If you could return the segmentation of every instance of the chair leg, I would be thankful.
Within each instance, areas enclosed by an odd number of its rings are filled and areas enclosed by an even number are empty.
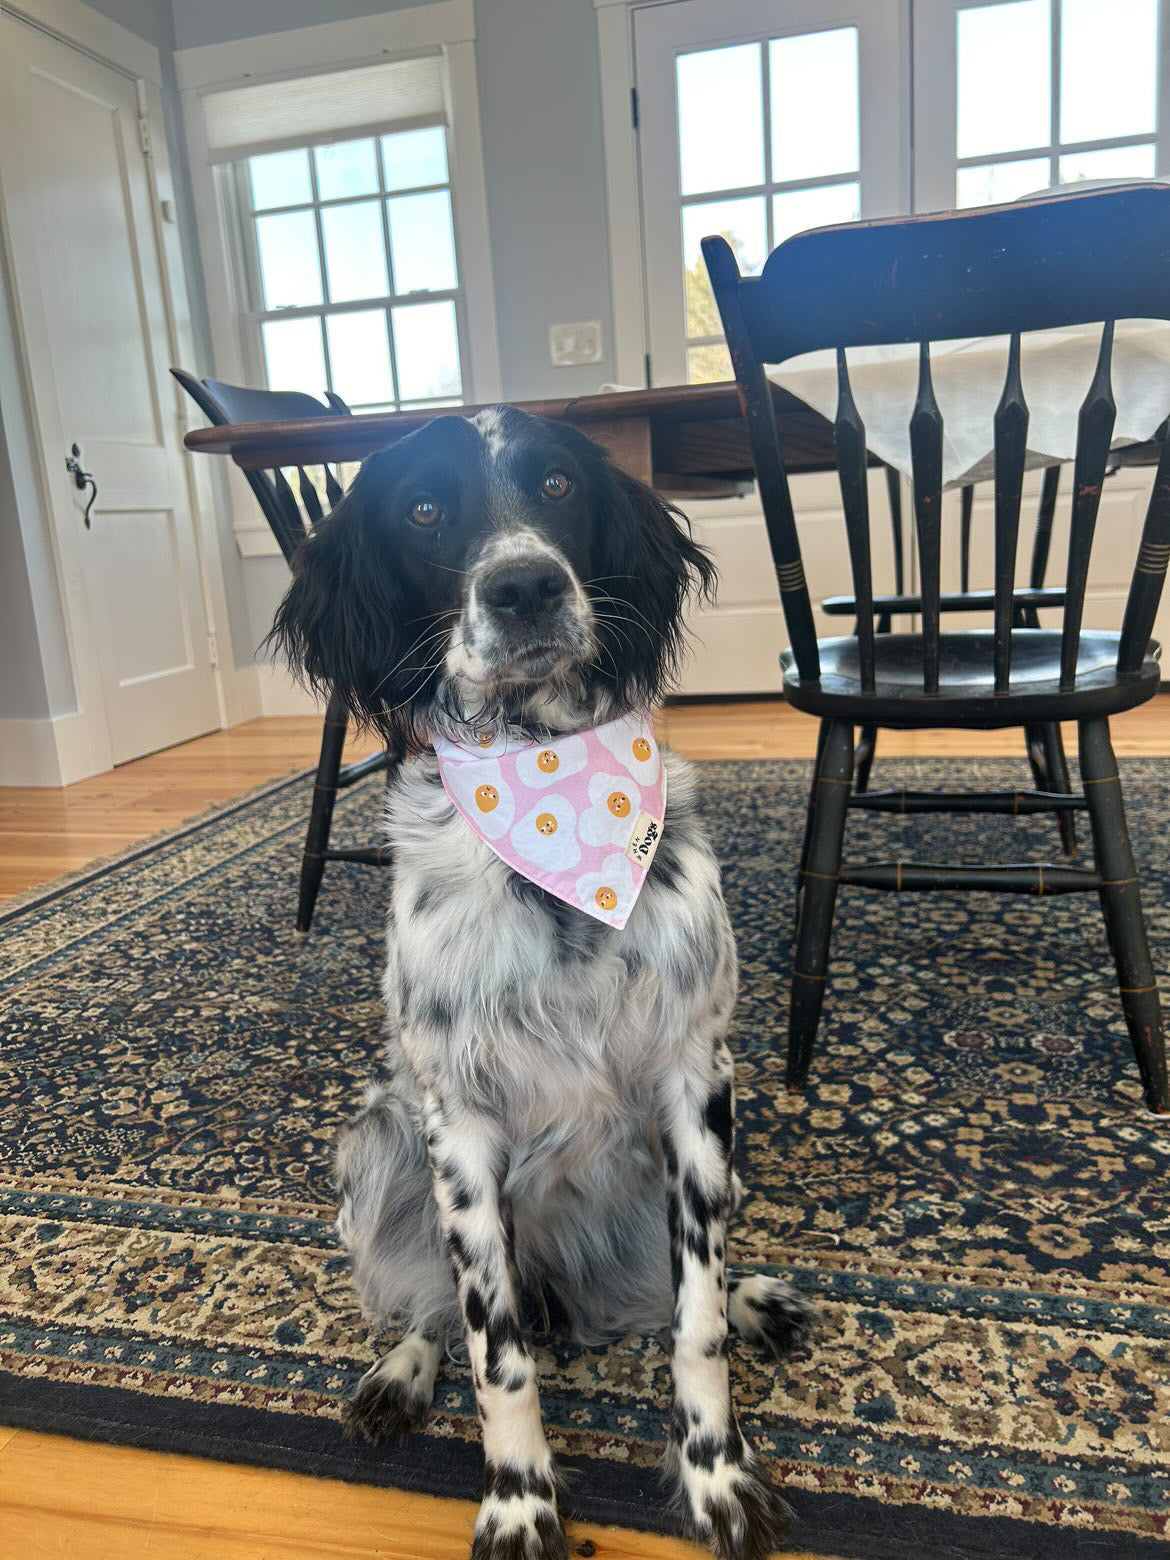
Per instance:
[[[808,862],[815,815],[818,779],[823,759],[828,721],[822,720],[819,724],[817,745],[810,784],[805,827],[797,876],[794,912],[794,932],[799,926],[805,873]]]
[[[1170,1097],[1160,1003],[1141,907],[1138,879],[1126,824],[1121,786],[1106,718],[1095,718],[1080,722],[1080,766],[1091,823],[1096,867],[1103,880],[1100,895],[1109,941],[1116,967],[1124,1012],[1149,1108],[1157,1114],[1170,1114]]]
[[[1049,781],[1047,753],[1043,737],[1043,726],[1034,724],[1024,726],[1026,753],[1032,773],[1034,787],[1038,792],[1049,788]]]
[[[803,1091],[823,1001],[832,921],[836,899],[844,833],[853,772],[853,729],[848,722],[831,720],[824,723],[824,746],[816,781],[816,800],[812,815],[795,952],[790,1011],[787,1084],[790,1093]]]
[[[345,707],[337,695],[331,695],[326,711],[318,766],[315,779],[310,817],[302,860],[296,927],[298,932],[307,933],[310,929],[325,865],[324,853],[328,847],[338,779],[348,723]]]
[[[855,752],[855,789],[858,794],[866,792],[876,752],[878,727],[874,725],[863,725],[860,731],[860,736]]]
[[[1049,788],[1056,792],[1069,793],[1071,786],[1070,777],[1060,724],[1056,722],[1047,722],[1040,728],[1045,756],[1045,764]],[[1075,813],[1066,810],[1056,813],[1064,856],[1071,857],[1076,855],[1077,847]]]

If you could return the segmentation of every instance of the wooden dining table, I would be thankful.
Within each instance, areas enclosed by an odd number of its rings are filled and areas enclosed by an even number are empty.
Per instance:
[[[533,414],[569,423],[604,446],[625,470],[671,497],[709,497],[746,489],[752,481],[751,451],[734,381],[724,383],[613,391],[556,400],[521,401],[509,403]],[[243,470],[358,461],[399,441],[437,416],[470,416],[482,408],[472,404],[353,416],[326,415],[294,421],[216,426],[189,431],[184,442],[192,451],[228,455]],[[789,392],[774,385],[773,400],[790,473],[828,470],[834,465],[832,424]]]

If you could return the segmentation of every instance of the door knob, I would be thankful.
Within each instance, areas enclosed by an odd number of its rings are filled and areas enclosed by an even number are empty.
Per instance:
[[[91,529],[91,512],[98,493],[97,483],[92,474],[82,468],[80,447],[75,441],[71,447],[71,452],[65,459],[66,470],[72,475],[75,487],[82,492],[87,486],[91,489],[84,511],[84,524],[86,529]]]

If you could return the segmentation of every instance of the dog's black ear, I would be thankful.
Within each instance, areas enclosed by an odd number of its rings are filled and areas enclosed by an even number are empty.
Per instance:
[[[283,653],[293,671],[304,684],[325,698],[336,692],[356,719],[374,727],[389,739],[407,734],[409,710],[399,707],[403,694],[395,674],[407,648],[403,641],[404,606],[399,578],[391,566],[391,550],[378,537],[384,524],[385,482],[378,465],[387,459],[385,454],[366,461],[349,492],[333,511],[314,526],[293,561],[293,577],[265,643]]]
[[[677,674],[685,639],[683,612],[690,597],[713,602],[717,583],[716,569],[707,551],[693,540],[687,518],[650,488],[612,464],[607,472],[614,494],[615,513],[605,519],[601,550],[606,559],[594,590],[602,636],[610,652],[601,658],[605,668],[620,667],[618,692],[624,701],[652,703],[670,689]],[[622,620],[606,623],[607,614]]]

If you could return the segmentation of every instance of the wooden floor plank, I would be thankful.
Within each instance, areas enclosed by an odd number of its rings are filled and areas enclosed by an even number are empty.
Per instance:
[[[475,1504],[180,1456],[88,1443],[21,1430],[0,1447],[0,1553],[18,1560],[277,1560],[466,1560],[474,1520]],[[682,1541],[590,1524],[570,1524],[570,1554],[591,1553],[599,1560],[699,1560],[704,1552]]]

